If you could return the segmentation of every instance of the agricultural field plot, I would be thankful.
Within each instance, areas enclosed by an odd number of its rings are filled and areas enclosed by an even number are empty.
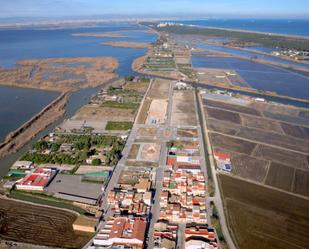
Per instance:
[[[208,118],[211,118],[223,121],[232,122],[232,123],[241,124],[241,119],[239,114],[237,113],[223,110],[214,108],[205,108],[206,113]]]
[[[276,163],[272,163],[270,166],[265,183],[265,184],[285,190],[290,191],[294,176],[294,173],[295,169],[291,167],[283,165]]]
[[[190,138],[196,138],[198,136],[198,132],[197,129],[190,129],[181,128],[177,129],[177,136],[181,137]]]
[[[208,129],[215,132],[222,133],[229,135],[235,135],[239,130],[241,126],[233,123],[221,121],[219,123],[218,120],[214,119],[207,119],[207,123]]]
[[[277,121],[255,116],[249,115],[241,114],[241,118],[243,126],[246,126],[252,128],[264,130],[281,134],[284,134],[283,129],[282,131],[281,125]]]
[[[180,126],[178,125],[187,126],[196,126],[197,124],[197,120],[195,107],[194,96],[194,91],[188,90],[184,91],[175,91],[173,96],[172,117],[171,122],[173,126]]]
[[[231,154],[232,168],[231,173],[242,178],[252,180],[273,187],[290,192],[301,193],[308,195],[308,193],[305,189],[309,180],[309,141],[308,137],[309,127],[309,121],[306,110],[300,108],[270,103],[260,103],[248,98],[237,97],[233,103],[233,97],[227,96],[223,96],[220,101],[209,100],[209,99],[204,100],[204,110],[212,147],[214,151],[223,151]],[[298,172],[299,188],[295,181],[297,170],[305,173],[301,176]],[[229,101],[224,103],[225,98]],[[303,123],[307,124],[305,126],[301,125]]]
[[[77,215],[70,212],[59,209],[45,207],[13,201],[14,200],[1,199],[0,212],[0,239],[49,246],[64,248],[81,248],[91,239],[91,234],[76,234],[73,230],[72,224],[76,220]]]
[[[257,110],[253,108],[241,105],[232,104],[219,101],[215,101],[207,99],[204,99],[204,105],[208,107],[212,107],[222,109],[224,110],[237,112],[247,114],[258,116],[262,116],[262,114]]]
[[[155,99],[167,99],[168,97],[169,90],[170,86],[170,81],[156,78],[152,85],[152,86],[147,95],[148,98]]]
[[[224,204],[227,211],[228,223],[232,230],[232,234],[239,249],[247,249],[249,244],[250,249],[259,249],[263,248],[272,249],[293,249],[295,248],[304,249],[308,248],[309,238],[307,235],[309,232],[309,215],[308,211],[309,200],[271,189],[225,175],[219,175],[219,180],[224,200]]]
[[[232,153],[231,158],[231,159],[233,163],[232,174],[234,174],[238,176],[243,178],[252,180],[261,183],[263,182],[267,174],[267,171],[269,166],[269,162],[267,161],[256,158],[242,154],[234,153]]]
[[[296,169],[294,182],[293,191],[293,192],[297,194],[309,196],[309,180],[308,182],[309,176],[309,171],[305,171],[297,169]]]
[[[149,170],[150,171],[145,170],[141,171],[137,170],[123,170],[119,178],[118,183],[120,185],[134,185],[138,183],[141,178],[155,179],[155,173]]]
[[[252,155],[251,154],[257,145],[256,143],[250,142],[240,139],[219,134],[213,133],[209,133],[212,146],[227,149],[225,150],[241,153],[248,155]]]
[[[134,120],[135,114],[125,109],[117,108],[104,107],[84,106],[77,113],[73,118],[73,119],[78,120],[92,120],[111,121],[128,121],[133,122]]]
[[[279,163],[301,169],[309,170],[309,156],[307,156],[303,154],[297,153],[283,149],[275,148],[270,146],[264,145],[258,145],[258,146],[254,152],[254,156],[262,158],[266,160],[267,160]]]

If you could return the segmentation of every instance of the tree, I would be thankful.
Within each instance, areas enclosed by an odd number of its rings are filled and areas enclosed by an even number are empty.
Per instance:
[[[97,159],[93,159],[92,162],[93,167],[94,166],[98,166],[101,165],[101,160],[96,158]]]

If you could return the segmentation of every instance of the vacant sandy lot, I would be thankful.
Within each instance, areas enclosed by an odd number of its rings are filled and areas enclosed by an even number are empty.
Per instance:
[[[147,119],[146,120],[146,124],[164,124],[166,119],[166,114],[168,103],[168,101],[166,100],[159,99],[155,99],[153,100],[152,100],[148,113]]]
[[[188,90],[186,91],[175,91],[173,97],[172,118],[172,125],[176,126],[180,125],[185,126],[196,126],[197,124],[195,105],[194,91]]]

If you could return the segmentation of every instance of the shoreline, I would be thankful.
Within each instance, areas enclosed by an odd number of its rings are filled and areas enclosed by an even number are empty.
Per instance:
[[[68,92],[64,92],[58,97],[30,119],[23,124],[18,128],[7,135],[4,141],[0,145],[0,158],[2,158],[17,152],[34,137],[48,126],[53,123],[57,120],[62,116],[63,116],[65,112],[65,108],[69,100],[71,93],[69,90]]]

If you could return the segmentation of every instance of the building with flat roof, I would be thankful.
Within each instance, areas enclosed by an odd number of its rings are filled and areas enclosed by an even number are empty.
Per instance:
[[[52,168],[36,168],[32,173],[28,175],[16,182],[16,186],[15,184],[17,190],[32,191],[43,191],[51,182],[57,174],[58,173],[58,169]]]
[[[104,248],[111,247],[115,248],[123,246],[139,249],[139,248],[143,248],[147,225],[147,221],[145,219],[141,218],[116,217],[115,217],[109,219],[105,225],[99,232],[94,239],[93,242],[95,246],[99,246]]]

